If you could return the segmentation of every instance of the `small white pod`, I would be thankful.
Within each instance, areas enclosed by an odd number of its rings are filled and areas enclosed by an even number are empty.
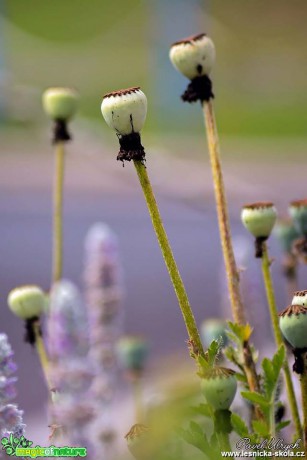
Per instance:
[[[120,135],[124,136],[133,133],[139,133],[143,126],[146,118],[147,110],[147,99],[144,93],[140,90],[139,86],[117,91],[106,94],[103,98],[101,106],[101,111],[106,123]]]
[[[209,75],[215,62],[216,53],[213,41],[203,33],[201,34],[195,35],[176,42],[170,47],[170,59],[175,68],[185,76],[191,80],[199,76]]]
[[[307,291],[305,290],[301,291],[296,291],[294,294],[292,301],[292,305],[296,305],[303,306],[307,308]]]
[[[242,208],[241,217],[242,222],[246,229],[256,238],[268,238],[273,228],[276,221],[277,216],[277,212],[275,207],[272,203],[268,202],[260,202],[246,205]]]
[[[33,286],[23,286],[13,289],[9,294],[8,299],[8,303],[9,307],[14,314],[19,317],[23,319],[30,319],[34,317],[39,317],[44,311],[46,307],[46,298],[44,292],[37,286]]]

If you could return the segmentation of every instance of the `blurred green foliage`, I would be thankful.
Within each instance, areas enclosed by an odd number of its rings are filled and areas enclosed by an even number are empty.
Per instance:
[[[118,0],[114,1],[94,0],[54,0],[50,2],[39,0],[6,0],[6,15],[9,20],[6,29],[7,60],[16,84],[32,87],[40,91],[50,85],[70,85],[78,88],[82,95],[82,115],[96,118],[100,117],[100,99],[104,92],[130,86],[141,85],[149,99],[150,114],[146,129],[156,131],[160,129],[178,133],[202,130],[202,125],[199,107],[180,107],[178,85],[184,89],[186,80],[177,75],[168,62],[168,51],[169,43],[165,43],[165,54],[161,57],[160,29],[155,12],[159,2],[152,0]],[[217,62],[213,74],[218,123],[221,132],[228,135],[243,136],[305,136],[307,123],[307,59],[307,30],[305,24],[307,13],[307,3],[303,0],[273,0],[269,2],[262,0],[202,0],[195,4],[197,23],[187,25],[191,33],[207,29],[217,46]],[[156,57],[159,52],[166,80],[175,82],[169,106],[165,107],[154,85],[155,76],[158,71]],[[174,4],[174,16],[169,23],[176,32],[176,0],[166,0]]]

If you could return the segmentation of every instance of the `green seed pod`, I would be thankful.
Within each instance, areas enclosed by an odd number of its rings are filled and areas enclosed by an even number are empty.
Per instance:
[[[292,218],[297,229],[302,235],[307,236],[307,199],[302,199],[304,200],[299,200],[291,202],[289,209],[289,213]]]
[[[139,133],[143,126],[146,118],[147,110],[147,99],[144,93],[140,90],[139,86],[117,91],[106,94],[103,98],[101,106],[101,112],[108,126],[115,130],[118,135],[125,136],[134,133]]]
[[[208,403],[216,410],[225,410],[229,408],[233,401],[236,393],[237,387],[237,381],[235,377],[235,372],[229,369],[222,367],[214,367],[209,371],[201,381],[201,387],[204,394]]]
[[[14,314],[19,317],[25,320],[30,319],[34,317],[38,317],[42,314],[45,309],[46,304],[46,300],[44,292],[37,286],[22,286],[12,290],[9,294],[8,299],[8,303],[9,307]]]
[[[209,75],[214,65],[216,53],[215,52],[215,47],[213,41],[203,33],[201,34],[195,35],[176,42],[170,47],[170,59],[175,68],[185,76],[191,80],[199,76]]]
[[[148,442],[150,438],[149,433],[149,429],[145,425],[141,424],[135,424],[126,435],[125,438],[127,441],[127,445],[129,450],[136,460],[141,460],[147,458],[147,454],[149,450]]]
[[[273,203],[267,202],[259,202],[243,206],[241,213],[241,219],[243,224],[248,231],[256,238],[260,238],[264,239],[268,238],[274,226],[277,216],[277,212],[275,207]]]
[[[142,371],[145,365],[149,350],[148,342],[141,337],[133,336],[128,336],[120,339],[117,345],[117,350],[119,359],[125,369],[132,371]]]
[[[58,88],[56,87],[47,89],[43,94],[42,100],[44,109],[46,113],[51,119],[56,120],[60,120],[67,121],[71,119],[77,111],[79,98],[77,93],[75,90],[68,88]]]
[[[294,292],[294,295],[292,301],[292,305],[296,305],[303,306],[307,308],[307,290],[302,290],[304,291],[298,291]]]
[[[227,324],[224,320],[216,318],[212,318],[203,321],[201,325],[201,337],[205,348],[208,348],[213,340],[222,340],[222,346],[225,347],[228,342],[228,338],[226,332]]]
[[[291,219],[284,219],[282,220],[278,220],[274,228],[274,234],[279,241],[281,246],[284,253],[292,253],[292,248],[293,242],[300,236]]]
[[[307,347],[307,308],[301,305],[291,305],[279,314],[279,323],[282,333],[286,339],[293,347],[293,348],[298,349]]]

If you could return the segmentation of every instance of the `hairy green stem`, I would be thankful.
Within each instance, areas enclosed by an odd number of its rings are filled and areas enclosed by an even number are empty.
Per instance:
[[[138,161],[134,161],[134,163],[147,205],[152,222],[162,253],[166,266],[178,300],[185,323],[189,338],[189,342],[191,354],[197,359],[198,354],[204,358],[204,351],[194,317],[185,288],[172,252],[170,245],[162,220],[158,207],[146,169],[142,162]]]
[[[279,347],[284,344],[282,334],[279,325],[278,313],[272,279],[270,269],[270,262],[266,242],[263,243],[262,262],[262,267],[263,277],[269,309],[275,341],[278,348]],[[299,413],[289,366],[286,360],[283,367],[285,377],[287,394],[295,428],[297,437],[302,436],[302,430]]]
[[[207,135],[209,153],[211,164],[213,178],[217,212],[221,242],[225,265],[233,317],[235,322],[242,325],[246,324],[245,311],[241,295],[239,273],[236,264],[233,249],[226,197],[220,157],[219,140],[212,101],[203,101],[203,110]],[[244,368],[247,378],[249,387],[251,391],[260,391],[259,381],[256,370],[256,366],[253,358],[249,342],[247,340],[243,345],[243,350]]]
[[[54,284],[62,278],[63,252],[63,196],[64,174],[64,155],[65,157],[64,144],[62,141],[57,141],[55,149],[55,175],[54,179],[53,214],[53,261],[52,280]]]
[[[302,399],[303,421],[304,426],[303,429],[304,450],[305,454],[305,459],[307,459],[307,376],[306,361],[306,357],[304,357],[304,371],[302,375],[301,373],[300,379],[301,391]]]

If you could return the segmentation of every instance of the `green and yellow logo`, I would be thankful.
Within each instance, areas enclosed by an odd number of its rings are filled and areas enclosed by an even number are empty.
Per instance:
[[[38,458],[39,457],[86,457],[87,453],[87,449],[84,447],[70,447],[66,446],[62,447],[51,446],[47,447],[43,447],[38,445],[32,448],[33,443],[34,442],[30,441],[23,436],[19,437],[20,438],[14,437],[12,433],[9,437],[3,437],[1,440],[2,448],[9,456]]]

